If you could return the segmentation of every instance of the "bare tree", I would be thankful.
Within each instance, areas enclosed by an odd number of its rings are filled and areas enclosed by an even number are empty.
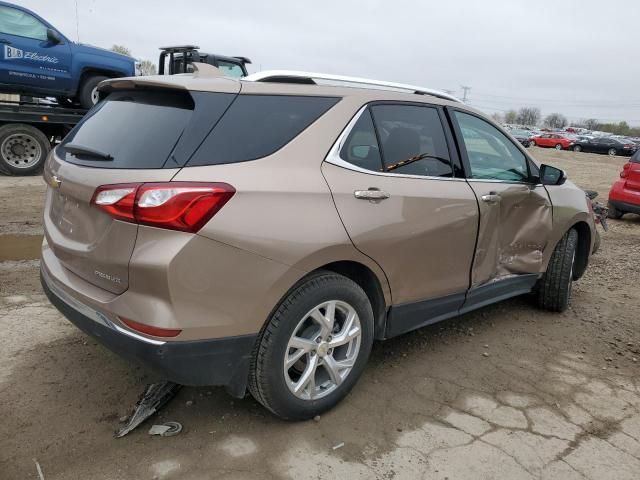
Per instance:
[[[597,130],[599,124],[598,120],[591,118],[583,121],[584,127],[590,130]]]
[[[140,69],[141,75],[154,75],[158,72],[157,71],[156,65],[152,62],[148,60],[141,60],[140,63]]]
[[[545,126],[552,128],[564,128],[568,123],[567,118],[563,115],[559,113],[550,113],[544,120]]]
[[[505,123],[510,124],[514,124],[516,123],[518,119],[518,115],[517,111],[513,110],[510,110],[505,113],[504,118]]]
[[[531,126],[537,125],[540,120],[541,114],[539,108],[533,107],[524,107],[519,110],[517,117],[517,123],[524,125]]]
[[[120,45],[114,45],[111,47],[111,51],[125,55],[130,56],[131,56],[131,53],[130,49],[124,46]]]
[[[495,122],[500,124],[503,122],[503,118],[501,114],[498,112],[494,112],[491,116],[491,117]]]

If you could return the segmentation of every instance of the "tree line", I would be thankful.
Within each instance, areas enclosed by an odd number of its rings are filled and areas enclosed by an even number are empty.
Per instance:
[[[517,110],[513,109],[507,111],[503,114],[497,113],[492,114],[493,119],[500,123],[515,124],[530,126],[536,126],[541,124],[544,127],[552,128],[556,129],[563,128],[569,125],[568,119],[563,115],[559,113],[551,113],[543,118],[540,109],[536,107],[524,107]],[[640,136],[640,127],[631,127],[624,121],[616,123],[603,123],[595,119],[591,118],[582,120],[575,122],[571,122],[571,126],[576,127],[585,128],[591,130],[608,132],[617,135],[636,136]]]
[[[140,70],[142,75],[155,75],[157,72],[157,68],[155,64],[151,61],[147,60],[139,60],[140,66]],[[113,45],[111,49],[114,52],[133,57],[130,49],[124,46],[120,45]]]

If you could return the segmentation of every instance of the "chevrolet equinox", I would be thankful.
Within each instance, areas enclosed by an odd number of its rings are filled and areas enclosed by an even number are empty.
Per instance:
[[[490,119],[447,94],[411,86],[303,72],[262,72],[241,80],[222,77],[214,67],[197,64],[193,75],[115,79],[100,84],[100,101],[49,156],[44,173],[47,184],[40,280],[51,302],[78,327],[120,355],[136,360],[168,380],[187,385],[222,385],[237,398],[249,391],[260,403],[281,418],[308,419],[334,406],[350,391],[364,370],[374,341],[386,339],[520,294],[533,293],[540,308],[562,312],[570,300],[572,282],[583,275],[595,246],[594,217],[584,192],[567,180],[563,170],[536,164],[518,142]]]

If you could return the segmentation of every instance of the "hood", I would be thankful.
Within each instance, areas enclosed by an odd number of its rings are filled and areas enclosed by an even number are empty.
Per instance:
[[[103,48],[81,43],[76,43],[76,49],[81,52],[85,53],[89,53],[94,55],[98,55],[124,61],[135,62],[135,59],[132,57],[108,50]]]

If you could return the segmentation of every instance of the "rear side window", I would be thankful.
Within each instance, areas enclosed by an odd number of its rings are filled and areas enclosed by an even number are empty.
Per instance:
[[[247,161],[265,157],[272,154],[287,144],[339,101],[339,98],[329,97],[271,95],[239,95],[231,105],[218,124],[187,164],[187,166],[215,165]]]
[[[405,105],[374,105],[371,110],[380,140],[385,171],[401,174],[428,176],[453,177],[453,172],[444,130],[437,109],[432,107]]]
[[[382,170],[382,163],[375,131],[370,112],[367,108],[359,118],[347,138],[340,152],[340,157],[344,160],[360,168],[378,172]]]
[[[630,161],[634,163],[640,163],[640,150],[639,150],[631,157]]]

